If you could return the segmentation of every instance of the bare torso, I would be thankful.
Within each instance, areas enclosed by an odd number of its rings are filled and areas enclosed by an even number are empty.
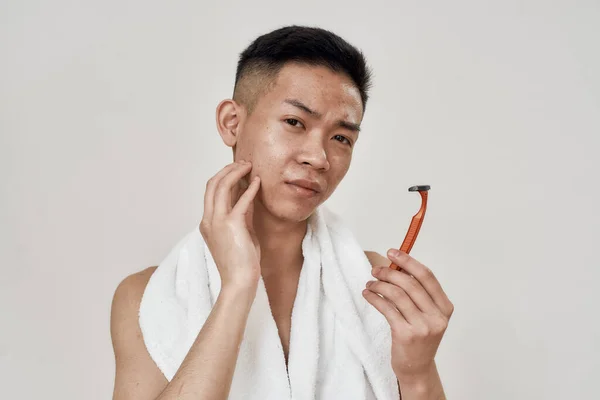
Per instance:
[[[291,318],[299,281],[301,265],[297,268],[293,268],[294,273],[284,277],[270,277],[264,278],[265,286],[271,307],[272,313],[278,329],[279,335],[284,352],[286,367],[288,366],[290,337],[291,329]],[[390,261],[375,252],[365,251],[365,254],[372,265],[384,265]]]
[[[281,342],[284,352],[286,367],[288,363],[289,348],[291,327],[291,318],[293,306],[295,301],[300,274],[300,268],[294,268],[294,273],[283,277],[266,277],[264,280],[267,293],[273,316],[277,326]]]
[[[115,353],[116,367],[114,398],[156,398],[167,386],[169,382],[152,359],[146,348],[139,325],[139,308],[142,297],[147,284],[157,267],[150,267],[126,277],[121,283],[116,290],[111,309],[111,336]],[[291,315],[296,295],[300,273],[300,264],[295,273],[279,274],[280,277],[263,273],[263,277],[272,311],[277,326],[285,357],[286,365],[288,365],[291,321]],[[390,261],[386,258],[374,252],[364,251],[371,265],[389,265]]]
[[[284,277],[276,276],[265,277],[264,282],[272,312],[279,334],[284,353],[286,366],[287,368],[289,357],[289,349],[291,326],[291,317],[298,286],[300,274],[300,268],[293,268],[295,272]],[[368,251],[364,251],[371,265],[384,265],[390,261],[386,258],[374,252]],[[157,267],[151,267],[151,275]]]

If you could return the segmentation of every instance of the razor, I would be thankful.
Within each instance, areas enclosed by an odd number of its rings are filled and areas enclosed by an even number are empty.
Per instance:
[[[400,249],[403,252],[409,254],[415,242],[423,222],[427,207],[428,193],[430,189],[430,185],[420,185],[416,186],[413,186],[408,189],[409,192],[418,192],[421,196],[421,201],[422,199],[420,210],[413,217],[410,225]],[[401,268],[392,262],[390,268],[397,270],[401,270]]]

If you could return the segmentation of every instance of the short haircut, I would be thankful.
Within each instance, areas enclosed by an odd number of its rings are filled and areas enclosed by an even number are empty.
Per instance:
[[[340,37],[332,32],[320,28],[293,25],[277,29],[271,32],[258,37],[240,54],[236,74],[233,99],[246,106],[248,113],[252,112],[260,96],[266,93],[273,85],[279,72],[285,64],[291,62],[313,66],[322,66],[330,68],[334,72],[345,74],[353,81],[360,93],[364,113],[368,97],[368,91],[371,86],[371,72],[367,64],[363,53]]]

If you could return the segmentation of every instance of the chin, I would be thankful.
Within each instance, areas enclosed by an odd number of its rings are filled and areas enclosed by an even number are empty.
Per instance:
[[[301,222],[306,220],[313,214],[316,209],[314,206],[307,207],[303,207],[296,204],[281,204],[281,205],[273,207],[272,214],[281,219],[286,220],[292,222]]]
[[[322,202],[309,201],[303,200],[293,200],[279,197],[275,197],[264,202],[264,207],[269,213],[278,218],[286,221],[295,222],[301,222],[306,220],[314,213],[316,209]]]

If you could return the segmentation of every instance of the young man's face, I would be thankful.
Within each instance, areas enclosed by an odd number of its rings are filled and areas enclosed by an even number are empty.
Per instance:
[[[271,214],[283,219],[297,221],[305,220],[322,203],[332,194],[349,169],[354,146],[358,138],[357,128],[362,120],[362,103],[359,91],[350,78],[326,68],[293,64],[286,64],[279,73],[274,87],[257,100],[253,113],[241,120],[236,145],[236,160],[244,159],[252,162],[251,178],[257,175],[261,178],[261,186],[257,198]],[[316,193],[309,193],[287,182],[298,179],[302,179],[319,183],[320,191]]]

